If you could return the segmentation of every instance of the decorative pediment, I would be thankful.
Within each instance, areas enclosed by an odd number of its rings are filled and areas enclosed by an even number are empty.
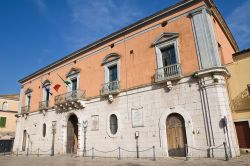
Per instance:
[[[80,73],[80,69],[76,68],[71,68],[71,70],[67,73],[66,77],[69,77],[77,74]]]
[[[109,54],[105,57],[104,58],[103,57],[102,64],[105,64],[115,60],[120,59],[120,55],[119,55],[116,53],[113,53]]]
[[[32,89],[28,88],[25,92],[25,94],[28,94],[32,92]]]
[[[152,46],[158,45],[167,41],[169,41],[173,39],[178,38],[179,34],[177,33],[171,33],[165,32],[161,34],[160,37],[159,37],[154,41],[152,45],[154,45]]]
[[[50,85],[52,83],[47,79],[42,83],[43,87]]]

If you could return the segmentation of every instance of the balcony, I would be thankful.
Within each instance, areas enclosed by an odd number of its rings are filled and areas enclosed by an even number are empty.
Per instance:
[[[29,114],[30,110],[30,106],[24,106],[22,107],[21,108],[21,114],[23,115],[27,114],[25,115]]]
[[[39,102],[39,111],[47,111],[49,108],[49,102],[50,101],[47,100]]]
[[[170,80],[176,79],[181,77],[181,69],[180,64],[175,64],[167,66],[160,68],[156,69],[155,80],[155,82],[162,82]]]
[[[120,82],[118,81],[113,81],[111,82],[107,82],[109,83],[102,84],[101,95],[103,96],[107,95],[118,94],[120,91]]]
[[[58,112],[67,111],[77,109],[81,109],[85,107],[84,101],[83,101],[85,98],[85,91],[80,90],[77,90],[69,92],[62,94],[61,94],[55,97],[55,107]]]

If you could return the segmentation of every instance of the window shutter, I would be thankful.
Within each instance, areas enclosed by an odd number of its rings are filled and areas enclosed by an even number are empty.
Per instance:
[[[6,125],[6,117],[0,117],[0,127],[5,127]]]
[[[157,60],[157,64],[158,66],[156,67],[161,68],[163,67],[162,56],[161,50],[157,47],[155,47],[156,48]]]

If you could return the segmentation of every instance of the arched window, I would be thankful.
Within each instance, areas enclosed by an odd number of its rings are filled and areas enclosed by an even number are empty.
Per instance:
[[[6,111],[7,109],[8,111],[8,102],[4,101],[2,105],[2,110]]]
[[[44,122],[43,127],[43,137],[47,136],[46,135],[46,124]]]
[[[113,135],[117,133],[118,127],[118,120],[116,115],[114,114],[113,113],[110,117],[110,130]]]

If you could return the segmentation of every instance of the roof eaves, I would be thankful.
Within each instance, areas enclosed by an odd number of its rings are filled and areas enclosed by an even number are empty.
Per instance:
[[[182,7],[196,2],[200,2],[202,0],[183,0],[175,4],[160,11],[155,13],[136,22],[115,32],[88,45],[64,57],[48,65],[29,75],[23,78],[18,81],[19,83],[23,83],[32,78],[54,67],[55,66],[57,66],[66,61],[74,58],[78,56],[78,55],[88,51],[113,39],[116,37],[118,37],[123,34],[135,29],[151,21],[160,17],[165,14],[170,13]]]

